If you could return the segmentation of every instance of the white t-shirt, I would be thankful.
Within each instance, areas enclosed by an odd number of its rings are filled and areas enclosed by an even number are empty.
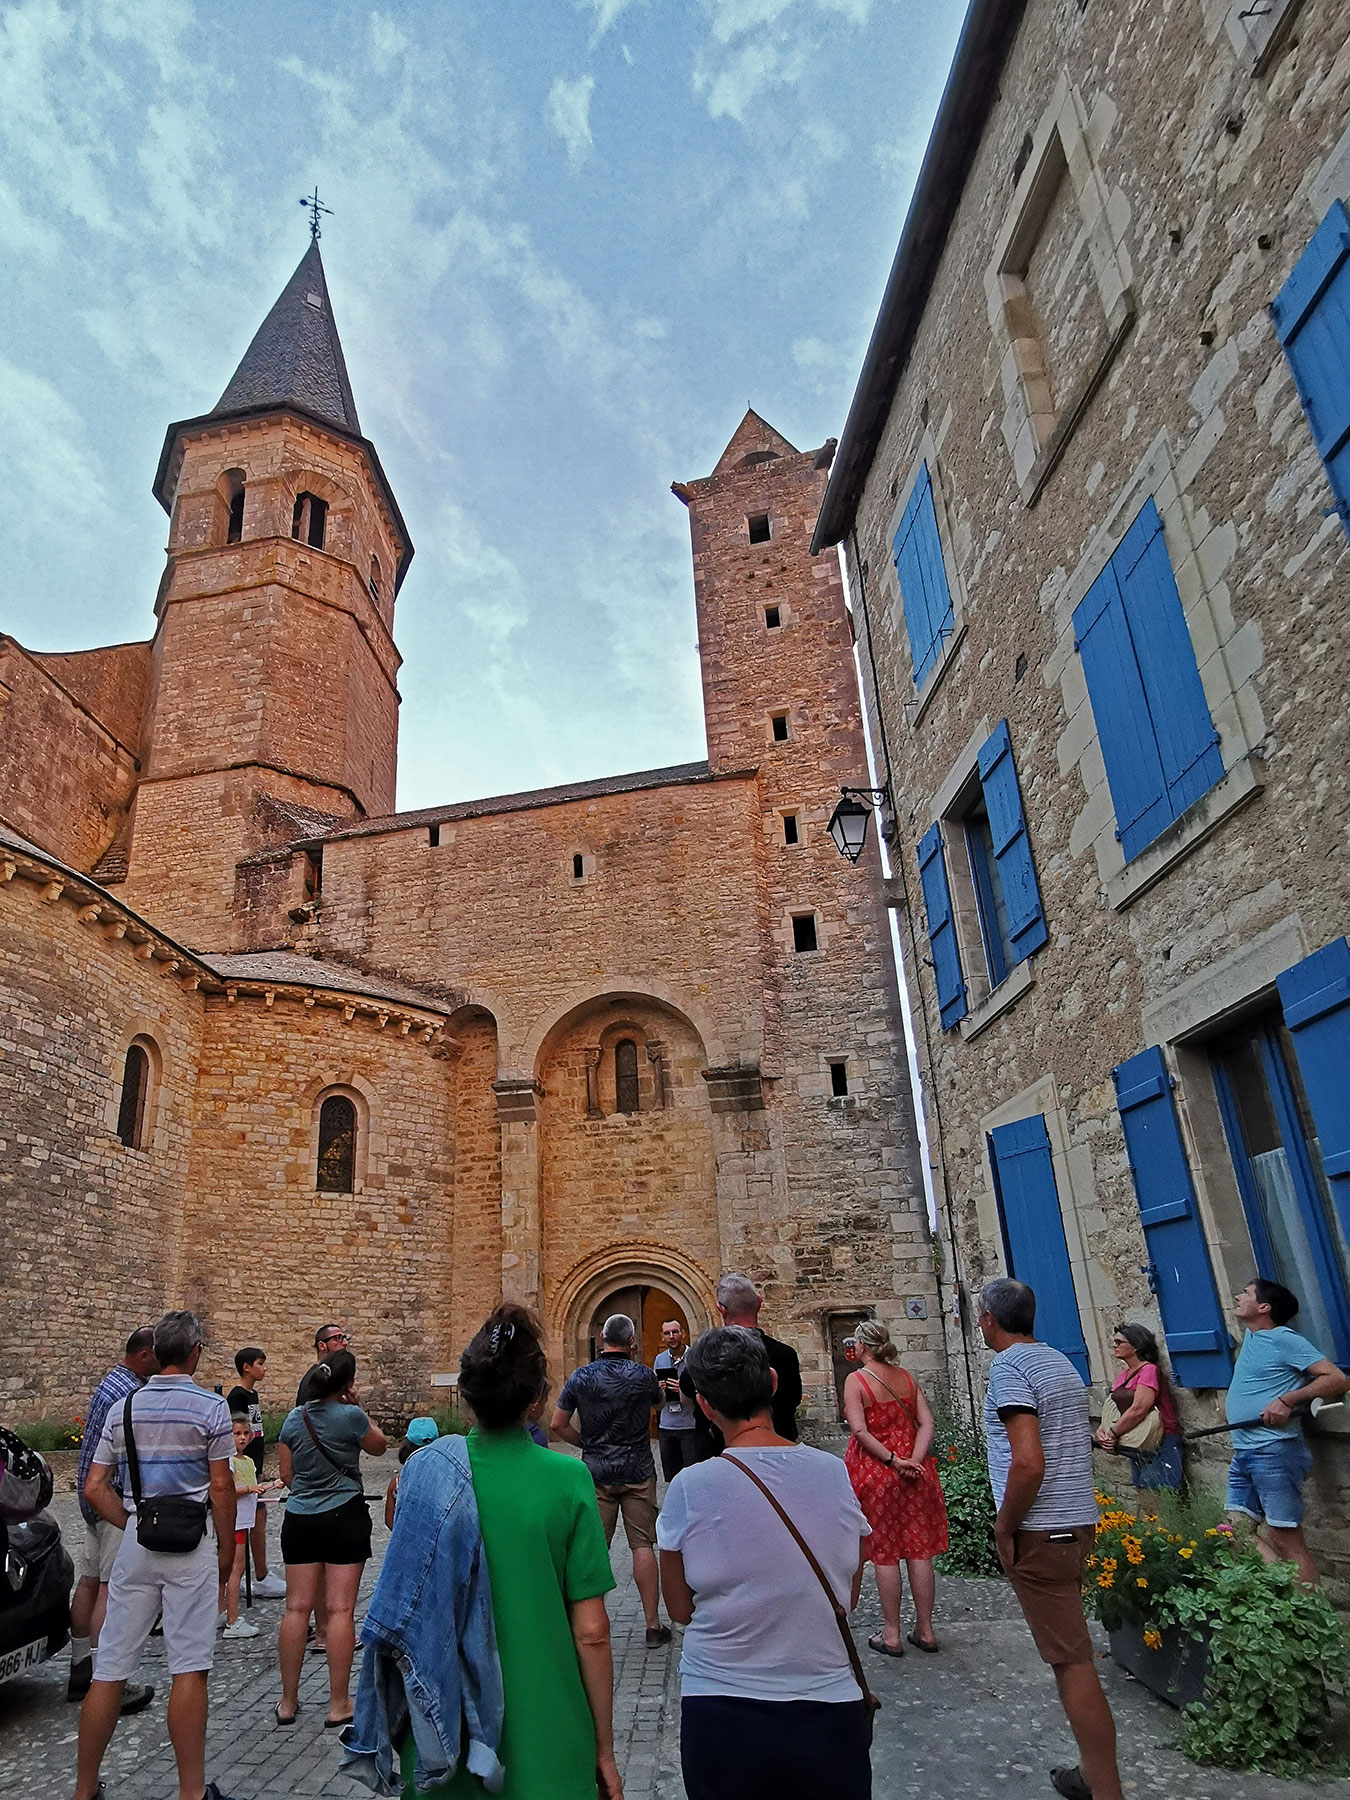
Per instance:
[[[685,1631],[680,1665],[683,1697],[724,1696],[780,1701],[856,1702],[860,1696],[832,1609],[813,1570],[764,1495],[745,1474],[719,1457],[683,1469],[671,1483],[657,1523],[658,1548],[682,1552],[686,1577],[695,1599],[695,1616]],[[810,1446],[741,1448],[735,1452],[773,1492],[815,1554],[841,1603],[847,1606],[862,1539],[870,1531],[840,1459]]]

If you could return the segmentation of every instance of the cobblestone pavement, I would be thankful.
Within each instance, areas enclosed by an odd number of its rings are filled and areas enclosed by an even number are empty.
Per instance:
[[[986,1795],[1043,1800],[1052,1793],[1045,1772],[1049,1765],[1076,1760],[1048,1670],[1038,1661],[1010,1592],[1002,1582],[940,1582],[937,1624],[944,1650],[936,1658],[910,1651],[901,1662],[866,1655],[872,1684],[883,1699],[874,1750],[875,1800],[965,1800]],[[356,1800],[367,1791],[338,1773],[337,1734],[322,1731],[327,1695],[325,1663],[318,1657],[307,1658],[299,1723],[289,1731],[275,1727],[271,1710],[279,1692],[275,1646],[281,1602],[257,1602],[251,1617],[264,1628],[254,1641],[219,1643],[212,1680],[207,1774],[236,1800]],[[678,1751],[678,1642],[662,1652],[645,1650],[642,1618],[620,1533],[613,1558],[620,1585],[610,1599],[616,1673],[616,1739],[628,1800],[683,1800]],[[1195,1768],[1171,1748],[1177,1716],[1104,1657],[1100,1665],[1120,1731],[1126,1792],[1136,1800],[1312,1800],[1345,1789]],[[0,1796],[63,1800],[72,1792],[78,1708],[65,1702],[67,1658],[0,1687]],[[161,1639],[146,1652],[140,1677],[156,1682],[156,1698],[146,1713],[120,1723],[103,1770],[109,1800],[175,1800],[176,1780],[165,1725],[167,1690]],[[880,1625],[875,1591],[868,1581],[855,1623],[860,1643]],[[376,1521],[376,1556],[367,1570],[361,1596],[370,1590],[387,1535]],[[54,1507],[73,1542],[74,1501],[62,1496]],[[382,1491],[385,1471],[368,1461],[367,1491]]]

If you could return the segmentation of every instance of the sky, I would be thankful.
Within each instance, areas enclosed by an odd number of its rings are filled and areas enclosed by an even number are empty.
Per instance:
[[[698,759],[705,754],[686,513],[668,486],[708,474],[750,404],[802,450],[840,435],[964,10],[959,0],[407,0],[382,10],[338,0],[242,0],[228,8],[179,0],[21,0],[0,6],[0,527],[7,550],[0,627],[39,651],[149,638],[168,522],[149,492],[167,423],[209,411],[309,241],[299,197],[317,185],[329,207],[320,247],[363,429],[377,447],[417,548],[394,618],[403,664],[398,806],[405,809]]]

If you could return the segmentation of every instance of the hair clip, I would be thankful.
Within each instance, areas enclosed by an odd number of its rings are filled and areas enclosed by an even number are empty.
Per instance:
[[[325,1379],[330,1379],[332,1374],[331,1366],[326,1362],[318,1364],[318,1373]]]
[[[499,1321],[491,1327],[489,1335],[489,1354],[494,1357],[498,1354],[503,1341],[510,1341],[515,1336],[515,1327],[513,1322],[503,1323]]]

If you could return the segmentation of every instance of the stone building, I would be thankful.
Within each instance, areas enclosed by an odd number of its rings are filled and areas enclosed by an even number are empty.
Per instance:
[[[1350,12],[1335,0],[1084,5],[1081,0],[974,0],[821,509],[813,547],[843,546],[874,725],[896,802],[897,901],[914,988],[936,1176],[960,1318],[950,1352],[975,1361],[971,1290],[1009,1268],[1039,1289],[1041,1329],[1101,1392],[1122,1318],[1162,1329],[1189,1429],[1216,1421],[1231,1368],[1231,1294],[1260,1271],[1297,1291],[1303,1331],[1350,1366],[1350,949],[1346,934],[1350,545]],[[1324,1567],[1350,1578],[1348,1420],[1335,1412],[1315,1426],[1310,1539]],[[1228,1444],[1210,1439],[1203,1471],[1217,1479]]]
[[[212,412],[170,425],[154,488],[171,522],[151,641],[52,655],[0,638],[0,1179],[6,1269],[0,1383],[8,1418],[76,1409],[126,1331],[167,1304],[190,1304],[208,1323],[210,1380],[239,1343],[266,1344],[278,1403],[306,1361],[313,1326],[335,1316],[353,1331],[366,1389],[386,1413],[428,1404],[453,1378],[462,1345],[503,1291],[543,1310],[557,1377],[589,1353],[598,1318],[621,1306],[639,1317],[649,1354],[672,1313],[696,1331],[711,1321],[717,1274],[739,1266],[766,1288],[765,1323],[798,1345],[816,1417],[833,1412],[839,1336],[861,1312],[888,1318],[922,1367],[935,1363],[932,1261],[879,865],[842,863],[824,829],[842,785],[867,779],[849,620],[837,563],[808,553],[833,446],[803,454],[749,412],[709,476],[674,488],[690,515],[709,756],[698,763],[407,813],[394,812],[398,703],[394,608],[413,545],[374,447],[362,434],[316,243],[305,255]]]

